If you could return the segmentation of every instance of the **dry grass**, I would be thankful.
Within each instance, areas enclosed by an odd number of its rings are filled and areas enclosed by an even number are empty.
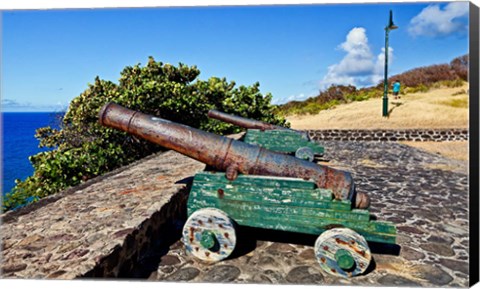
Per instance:
[[[445,157],[462,161],[468,161],[468,141],[443,142],[414,142],[411,141],[407,142],[401,142],[401,143],[426,151],[432,153],[441,155]]]
[[[469,84],[465,83],[462,87],[433,89],[425,93],[417,93],[404,95],[398,100],[393,99],[393,96],[389,96],[389,104],[390,116],[387,118],[382,117],[382,98],[376,98],[365,101],[339,105],[333,109],[322,111],[316,115],[294,116],[288,116],[287,118],[293,129],[393,129],[416,128],[464,128],[468,127],[468,96],[466,93]]]

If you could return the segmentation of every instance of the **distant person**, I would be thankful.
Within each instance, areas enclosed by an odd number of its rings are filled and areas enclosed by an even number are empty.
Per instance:
[[[394,82],[393,87],[393,94],[395,99],[399,99],[400,98],[399,94],[401,85],[399,81],[398,80]]]

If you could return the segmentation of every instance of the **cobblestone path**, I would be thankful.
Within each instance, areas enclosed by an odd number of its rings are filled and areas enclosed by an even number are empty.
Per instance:
[[[323,141],[326,151],[325,159],[330,160],[326,164],[352,172],[357,186],[357,190],[368,193],[371,199],[371,212],[378,220],[389,220],[397,225],[398,233],[397,242],[400,248],[371,247],[374,260],[366,275],[356,277],[348,280],[333,277],[321,271],[314,256],[313,247],[316,236],[311,236],[256,229],[242,228],[240,234],[245,239],[238,241],[241,245],[237,253],[231,258],[215,264],[208,264],[186,255],[183,244],[179,241],[173,244],[161,259],[157,270],[151,273],[149,280],[173,281],[295,284],[337,284],[407,286],[468,286],[468,255],[468,167],[466,163],[448,159],[397,143],[359,142],[331,142]]]

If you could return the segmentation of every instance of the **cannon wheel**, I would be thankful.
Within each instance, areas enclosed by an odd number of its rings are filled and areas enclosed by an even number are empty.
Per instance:
[[[188,219],[183,228],[183,234],[182,241],[185,245],[187,251],[199,259],[206,261],[214,262],[222,260],[230,256],[234,249],[236,244],[236,236],[234,223],[225,212],[215,208],[206,208],[195,211]]]
[[[295,153],[295,157],[312,162],[314,159],[314,153],[312,149],[308,147],[301,147],[297,149]]]
[[[371,258],[371,253],[365,238],[353,230],[346,228],[336,228],[325,231],[317,239],[315,245],[315,254],[321,268],[328,273],[333,275],[347,278],[362,274],[368,268]]]

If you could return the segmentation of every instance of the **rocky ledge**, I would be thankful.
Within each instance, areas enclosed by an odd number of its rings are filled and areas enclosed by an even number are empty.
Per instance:
[[[9,212],[3,215],[1,228],[2,238],[2,278],[49,278],[70,279],[78,277],[130,277],[145,260],[146,252],[165,244],[171,244],[177,237],[168,233],[174,231],[179,219],[185,219],[184,205],[189,177],[206,166],[203,164],[170,151],[146,159],[100,178],[95,179],[60,195],[47,198],[32,206],[28,206],[17,212]]]

